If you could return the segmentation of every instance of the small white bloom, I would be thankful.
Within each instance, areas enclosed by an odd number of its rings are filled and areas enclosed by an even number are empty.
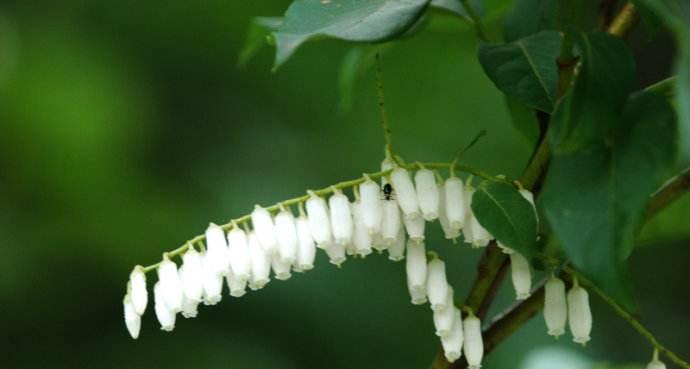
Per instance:
[[[261,289],[270,281],[271,257],[263,248],[255,232],[251,231],[248,236],[248,242],[251,265],[251,277],[249,283],[249,287],[253,290]]]
[[[236,276],[232,271],[226,275],[226,280],[228,287],[230,296],[235,297],[241,297],[246,294],[246,290],[248,279],[240,276]]]
[[[271,259],[271,266],[273,270],[275,278],[279,280],[287,280],[291,278],[291,264],[284,262],[278,255],[274,255]]]
[[[203,269],[203,301],[205,305],[214,305],[221,301],[222,297],[223,277],[222,275],[214,272],[210,266],[214,263],[212,257],[208,252],[202,253]]]
[[[426,286],[428,297],[432,310],[437,310],[444,309],[446,306],[449,290],[446,274],[445,264],[439,257],[430,261],[429,262],[427,268],[427,282]]]
[[[365,228],[370,235],[380,234],[381,230],[381,227],[383,215],[381,192],[379,185],[371,180],[367,178],[365,182],[360,185],[359,188],[362,216],[362,222]]]
[[[228,272],[230,264],[230,259],[228,253],[227,243],[223,229],[214,223],[210,223],[205,233],[206,239],[207,250],[206,252],[209,258],[209,262],[206,267],[211,269],[212,272],[223,275]]]
[[[391,183],[394,190],[396,198],[405,216],[405,218],[414,219],[420,216],[419,206],[416,192],[413,183],[407,170],[403,168],[398,167],[391,172],[390,177]]]
[[[183,294],[182,285],[177,268],[176,264],[165,257],[158,267],[158,275],[161,291],[166,304],[173,312],[178,312],[182,310]]]
[[[172,331],[174,328],[176,319],[176,315],[174,311],[169,308],[164,300],[163,295],[162,289],[160,280],[154,284],[154,308],[156,316],[161,326],[161,330],[168,331]]]
[[[342,263],[346,261],[346,255],[345,251],[346,245],[338,243],[331,243],[324,251],[326,252],[329,258],[329,262],[339,267]]]
[[[472,247],[486,247],[489,243],[494,238],[480,223],[474,214],[472,214],[471,208],[472,200],[475,190],[471,188],[467,188],[465,195],[467,206],[467,212],[470,214],[467,214],[466,221],[469,221],[469,231],[465,226],[466,234],[470,234]]]
[[[481,327],[481,321],[477,317],[471,314],[464,320],[464,351],[468,364],[468,368],[473,369],[480,369],[484,351]]]
[[[419,243],[408,239],[407,244],[406,271],[408,290],[411,296],[411,300],[412,304],[419,305],[426,302],[426,283],[427,271],[426,252],[424,243]]]
[[[142,315],[146,308],[148,301],[148,295],[146,287],[146,277],[142,267],[137,265],[133,270],[130,275],[130,279],[129,283],[131,288],[130,294],[132,303],[134,310],[138,315]]]
[[[574,342],[582,344],[584,346],[590,339],[590,334],[592,326],[592,317],[589,302],[588,292],[578,284],[576,279],[572,288],[568,291],[567,295],[568,309],[569,327],[572,334]]]
[[[324,199],[311,192],[309,198],[306,202],[306,209],[311,233],[314,240],[319,248],[325,249],[332,241],[331,225],[328,207]]]
[[[278,253],[281,259],[286,263],[293,264],[297,257],[298,241],[295,218],[289,209],[285,209],[278,214],[275,218],[275,225],[278,244]]]
[[[423,217],[426,221],[432,221],[438,218],[439,208],[439,193],[438,188],[433,171],[423,168],[416,172],[415,177],[415,185],[419,207],[422,213]]]
[[[394,261],[402,261],[405,257],[404,252],[405,254],[405,241],[406,243],[404,231],[400,227],[398,234],[398,236],[393,244],[388,247],[388,256],[389,260]]]
[[[661,361],[659,360],[658,355],[658,350],[656,349],[655,348],[652,360],[647,364],[646,369],[666,369],[666,365]]]
[[[364,214],[365,212],[363,203],[359,201],[352,204],[352,208],[354,221],[354,231],[352,243],[355,253],[360,256],[364,257],[372,252],[372,234],[370,234],[368,229],[364,222],[365,219]]]
[[[184,318],[195,318],[198,314],[198,307],[199,301],[192,300],[186,297],[185,297],[183,301],[183,308],[181,313]]]
[[[313,268],[316,252],[316,247],[309,228],[309,223],[307,217],[303,215],[296,220],[298,242],[299,240],[297,257],[296,268],[302,271],[310,270]]]
[[[565,332],[565,328],[567,317],[567,310],[565,286],[564,282],[556,277],[552,276],[545,285],[544,316],[548,331],[548,334],[557,338]]]
[[[125,323],[128,331],[130,335],[133,339],[137,339],[139,335],[141,326],[141,317],[136,311],[132,302],[129,293],[123,298],[124,318]]]
[[[460,310],[454,307],[449,307],[446,309],[450,310],[453,316],[452,323],[453,323],[448,334],[441,336],[441,341],[445,356],[449,363],[454,362],[462,356],[462,353],[464,341],[464,328]]]
[[[403,222],[409,238],[417,242],[422,242],[425,238],[425,222],[424,218],[420,217],[414,218],[409,218],[405,217]]]
[[[447,179],[444,184],[445,206],[450,229],[459,230],[463,228],[466,222],[467,204],[464,185],[461,179],[453,176]]]
[[[329,202],[331,226],[333,236],[336,243],[343,245],[347,245],[351,242],[353,233],[353,222],[349,199],[340,190],[336,190],[333,195],[329,198]]]
[[[443,185],[439,184],[438,186],[439,198],[439,221],[443,231],[446,239],[454,239],[460,236],[460,228],[451,227],[448,215],[446,204],[445,189]]]
[[[268,253],[272,253],[276,252],[277,242],[274,222],[270,213],[268,210],[256,204],[255,207],[251,214],[251,219],[253,227],[261,244]]]
[[[232,230],[229,231],[227,236],[231,270],[227,275],[232,274],[236,279],[248,280],[251,272],[251,262],[249,252],[248,240],[245,231],[236,226],[234,226]],[[255,231],[260,242],[261,242],[261,238],[256,230]],[[269,250],[265,247],[264,245],[264,250]]]
[[[449,335],[454,324],[456,315],[456,310],[459,311],[454,305],[454,293],[452,287],[449,286],[449,290],[444,308],[435,310],[433,312],[433,319],[436,332],[435,332],[437,336],[442,337]],[[460,327],[462,327],[462,321],[460,318],[459,321]]]
[[[383,214],[381,235],[383,248],[391,245],[396,241],[399,230],[402,228],[400,210],[396,200],[393,199],[383,201]]]
[[[516,300],[523,300],[529,297],[531,288],[531,274],[529,264],[525,257],[519,253],[515,252],[510,254],[512,283],[516,293]]]
[[[201,254],[192,247],[191,246],[183,256],[183,263],[179,271],[184,294],[187,299],[195,302],[199,302],[203,295],[203,267]]]

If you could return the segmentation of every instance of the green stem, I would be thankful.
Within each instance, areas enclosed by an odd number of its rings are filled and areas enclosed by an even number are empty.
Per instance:
[[[378,103],[380,112],[382,128],[383,128],[385,147],[384,145],[385,157],[388,159],[393,159],[391,141],[391,132],[388,123],[387,116],[385,108],[385,100],[382,77],[382,71],[379,51],[375,54],[376,66],[377,87],[378,99]]]
[[[646,212],[647,219],[649,219],[656,215],[657,213],[682,196],[690,190],[690,168],[686,168],[682,173],[668,181],[658,190],[653,195]]]

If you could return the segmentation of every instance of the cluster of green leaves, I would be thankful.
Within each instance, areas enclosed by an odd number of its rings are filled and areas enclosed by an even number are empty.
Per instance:
[[[682,164],[690,162],[690,22],[690,3],[684,0],[640,0],[636,2],[644,17],[662,22],[676,35],[680,51],[676,69],[678,75],[675,90],[677,110],[666,97],[652,90],[632,91],[635,80],[635,61],[629,48],[621,39],[599,31],[599,1],[515,0],[512,10],[503,19],[503,42],[484,42],[478,49],[478,60],[488,77],[505,96],[517,128],[534,140],[538,135],[537,113],[548,122],[548,140],[552,156],[538,208],[546,221],[538,224],[532,207],[512,185],[499,181],[479,184],[472,206],[479,220],[502,243],[533,259],[543,254],[536,242],[539,226],[575,266],[604,289],[626,302],[631,302],[625,282],[625,259],[629,256],[651,195],[677,167],[679,150]],[[259,18],[254,22],[241,60],[246,61],[267,38],[276,48],[274,68],[278,68],[306,41],[322,38],[331,38],[362,43],[379,43],[401,38],[423,28],[422,19],[434,9],[452,14],[476,27],[484,8],[479,0],[294,0],[282,18]],[[343,92],[351,89],[351,82],[364,66],[368,68],[373,58],[359,47],[348,53],[343,64],[340,87]]]

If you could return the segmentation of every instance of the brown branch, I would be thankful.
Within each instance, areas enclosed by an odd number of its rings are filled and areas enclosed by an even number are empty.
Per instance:
[[[686,168],[683,172],[666,183],[653,195],[648,207],[646,215],[646,219],[650,219],[670,204],[689,191],[690,191],[690,168]]]

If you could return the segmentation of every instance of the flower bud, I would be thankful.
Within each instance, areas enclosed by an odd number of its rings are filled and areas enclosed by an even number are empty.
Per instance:
[[[510,254],[512,283],[516,293],[516,300],[523,300],[529,297],[531,288],[531,274],[528,261],[519,253],[515,252]]]
[[[223,277],[222,275],[214,272],[210,266],[214,262],[208,251],[202,254],[203,272],[203,301],[205,305],[214,305],[221,301],[222,297]]]
[[[303,271],[311,270],[313,268],[316,252],[315,244],[310,231],[308,219],[303,215],[298,218],[297,219],[296,223],[298,239],[298,250],[295,268],[296,270]]]
[[[131,301],[135,312],[139,315],[143,314],[146,308],[148,301],[148,296],[146,288],[146,277],[142,267],[140,266],[136,266],[131,273],[129,282],[131,291],[130,292]]]
[[[211,272],[224,275],[229,271],[230,261],[228,254],[228,249],[224,231],[217,225],[213,223],[210,223],[205,233],[207,249],[206,253],[209,259],[206,267],[211,269]]]
[[[383,201],[383,214],[381,235],[384,248],[393,244],[397,239],[399,230],[402,228],[400,210],[396,200],[392,199]]]
[[[548,334],[557,338],[565,332],[565,328],[567,317],[567,307],[566,300],[565,285],[563,281],[557,278],[552,276],[545,285],[544,316],[548,331]]]
[[[354,221],[354,231],[352,243],[356,254],[363,257],[371,253],[372,249],[372,239],[368,229],[364,222],[364,207],[363,202],[359,201],[352,204],[352,208]]]
[[[311,192],[310,197],[306,202],[306,208],[311,234],[318,247],[324,249],[332,242],[331,224],[330,220],[328,207],[325,200]]]
[[[362,222],[368,234],[373,235],[381,233],[381,228],[383,213],[381,195],[381,190],[378,184],[367,178],[366,181],[359,186],[361,209],[361,214]]]
[[[388,247],[388,259],[392,261],[402,261],[405,257],[404,252],[405,254],[405,238],[404,231],[400,227],[398,234],[398,236],[393,244]]]
[[[589,302],[588,294],[586,290],[578,285],[577,280],[575,280],[572,288],[568,291],[567,295],[568,307],[569,327],[573,337],[573,341],[581,344],[584,346],[590,339],[590,334],[592,326],[592,317]]]
[[[446,204],[445,189],[443,185],[439,184],[438,186],[439,198],[439,221],[443,231],[446,239],[454,239],[460,236],[460,228],[455,228],[451,227],[450,222],[448,218]]]
[[[416,172],[415,177],[415,185],[419,207],[422,213],[423,217],[427,221],[432,221],[438,218],[439,208],[439,193],[438,188],[433,171],[423,168]]]
[[[408,290],[411,296],[411,300],[412,304],[419,305],[426,302],[426,285],[427,267],[425,245],[408,239],[407,244],[406,270]]]
[[[459,230],[463,228],[466,222],[467,204],[464,185],[461,179],[453,176],[447,179],[444,184],[445,206],[450,229]]]
[[[287,280],[291,278],[291,264],[284,262],[278,255],[274,255],[271,259],[271,266],[273,270],[275,278],[279,280]]]
[[[448,362],[453,363],[462,356],[462,353],[464,341],[464,328],[460,310],[454,307],[449,307],[446,309],[450,310],[453,316],[451,329],[447,335],[441,335],[441,341],[445,356]]]
[[[249,287],[253,290],[261,289],[270,281],[271,257],[263,248],[257,237],[256,233],[252,231],[248,236],[248,243],[251,266],[251,277],[249,283]]]
[[[236,226],[231,230],[229,231],[227,236],[231,270],[228,274],[233,274],[234,278],[245,280],[245,281],[249,279],[251,271],[251,262],[249,252],[248,240],[245,231]],[[261,242],[261,238],[256,230],[255,232],[260,243]],[[268,250],[265,246],[263,250]]]
[[[339,267],[342,263],[346,261],[345,251],[346,245],[338,243],[331,243],[324,251],[326,252],[329,258],[330,263],[335,265]]]
[[[198,314],[198,307],[199,301],[192,300],[186,297],[183,300],[183,306],[182,311],[181,313],[184,318],[195,318]]]
[[[334,194],[329,198],[329,202],[331,226],[332,231],[335,242],[341,245],[347,245],[351,242],[353,233],[353,223],[349,199],[340,190],[336,190]]]
[[[414,218],[409,218],[405,217],[403,221],[409,238],[414,241],[419,242],[424,241],[425,237],[425,222],[424,218],[420,217]]]
[[[129,294],[127,294],[123,300],[124,316],[124,320],[128,331],[130,335],[133,339],[137,339],[139,335],[141,326],[141,317],[136,311],[132,302]]]
[[[277,247],[277,242],[274,222],[271,215],[268,210],[256,204],[251,216],[251,219],[253,227],[264,250],[270,254],[275,252]]]
[[[449,286],[449,290],[444,308],[435,310],[433,312],[433,319],[436,332],[435,332],[437,336],[442,337],[449,335],[455,323],[456,313],[457,308],[454,305],[454,295],[452,287]],[[458,318],[458,323],[462,331],[462,320]]]
[[[246,294],[246,290],[248,278],[235,275],[232,271],[226,275],[226,279],[229,291],[230,296],[235,297],[241,297]]]
[[[161,326],[161,330],[166,331],[171,331],[174,329],[176,318],[175,312],[169,308],[164,300],[162,289],[160,280],[154,284],[154,308],[156,316]]]
[[[416,192],[408,171],[406,169],[398,167],[391,172],[390,177],[391,183],[396,195],[397,200],[405,216],[405,218],[414,219],[420,216],[419,206]]]
[[[431,305],[431,310],[440,310],[445,308],[446,306],[449,290],[446,274],[445,264],[440,258],[436,258],[428,262],[427,270],[426,291],[427,289],[428,299]]]
[[[292,264],[295,262],[297,255],[298,242],[295,219],[292,213],[289,209],[287,209],[280,212],[275,218],[275,225],[278,244],[278,253],[280,257],[285,263]]]
[[[176,264],[165,257],[158,267],[158,276],[160,284],[161,293],[166,304],[173,312],[178,312],[182,310],[183,294],[182,286]]]
[[[484,351],[480,320],[471,313],[464,321],[464,351],[468,364],[468,368],[473,369],[478,369],[481,367],[481,363]]]
[[[656,349],[655,348],[652,360],[647,364],[646,369],[666,369],[666,365],[661,361],[658,358],[658,350]]]
[[[183,256],[183,264],[180,268],[179,272],[184,294],[187,299],[198,303],[201,299],[203,294],[203,267],[201,254],[192,247],[191,246]]]

